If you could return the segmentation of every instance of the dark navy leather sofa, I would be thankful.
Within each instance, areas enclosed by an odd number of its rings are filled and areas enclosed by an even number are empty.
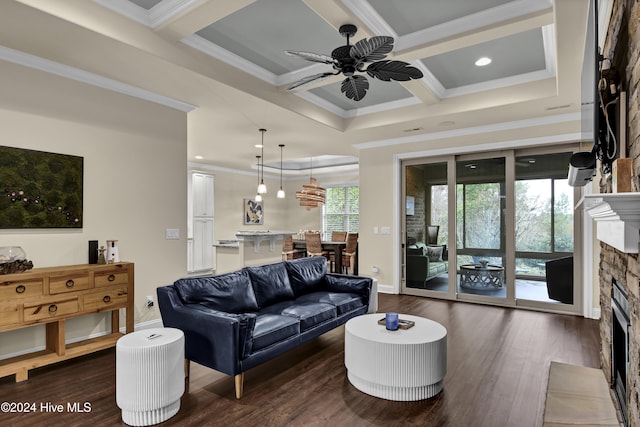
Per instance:
[[[190,360],[235,377],[236,398],[241,398],[244,372],[332,329],[345,323],[349,318],[369,312],[371,300],[378,301],[372,294],[372,278],[331,274],[326,272],[326,259],[322,257],[308,257],[264,266],[246,267],[237,271],[220,275],[179,279],[173,285],[157,288],[158,301],[164,326],[181,329],[185,335],[185,352],[187,372]]]

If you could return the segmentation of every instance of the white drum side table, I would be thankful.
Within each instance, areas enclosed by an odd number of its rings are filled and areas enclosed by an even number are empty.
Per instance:
[[[415,321],[415,325],[409,329],[399,329],[395,331],[387,331],[384,325],[378,325],[378,320],[385,317],[385,313],[378,313],[359,316],[349,320],[345,326],[345,364],[349,381],[360,391],[384,399],[398,401],[414,401],[430,398],[442,390],[444,377],[446,373],[446,329],[438,323],[422,317],[400,314],[400,319]]]
[[[182,331],[174,328],[153,328],[130,333],[120,338],[116,345],[116,403],[122,411],[122,419],[126,424],[134,426],[143,426],[155,424],[165,421],[175,415],[180,408],[180,399],[184,391],[184,335]]]

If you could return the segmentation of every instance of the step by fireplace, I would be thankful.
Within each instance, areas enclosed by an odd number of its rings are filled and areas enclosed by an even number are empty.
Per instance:
[[[622,414],[626,425],[628,425],[627,415],[627,372],[629,360],[629,343],[630,317],[627,293],[620,287],[615,279],[612,279],[612,331],[612,385]]]

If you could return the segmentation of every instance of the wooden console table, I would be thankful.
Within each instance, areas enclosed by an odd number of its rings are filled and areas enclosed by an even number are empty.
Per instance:
[[[21,273],[0,275],[0,332],[19,329],[39,324],[45,324],[46,331],[45,350],[0,360],[0,377],[15,374],[16,382],[27,380],[29,370],[115,346],[116,342],[123,334],[119,332],[119,309],[126,308],[126,333],[134,331],[134,263],[120,262],[115,264],[97,265],[81,265],[41,268],[34,269]],[[111,312],[111,332],[106,335],[67,345],[65,341],[65,319],[106,311]]]

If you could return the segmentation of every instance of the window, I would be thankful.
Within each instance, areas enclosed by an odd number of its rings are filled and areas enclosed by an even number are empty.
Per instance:
[[[359,226],[359,186],[346,186],[344,187],[331,187],[326,189],[326,202],[323,208],[323,231],[325,235],[329,235],[334,231],[358,232]]]

